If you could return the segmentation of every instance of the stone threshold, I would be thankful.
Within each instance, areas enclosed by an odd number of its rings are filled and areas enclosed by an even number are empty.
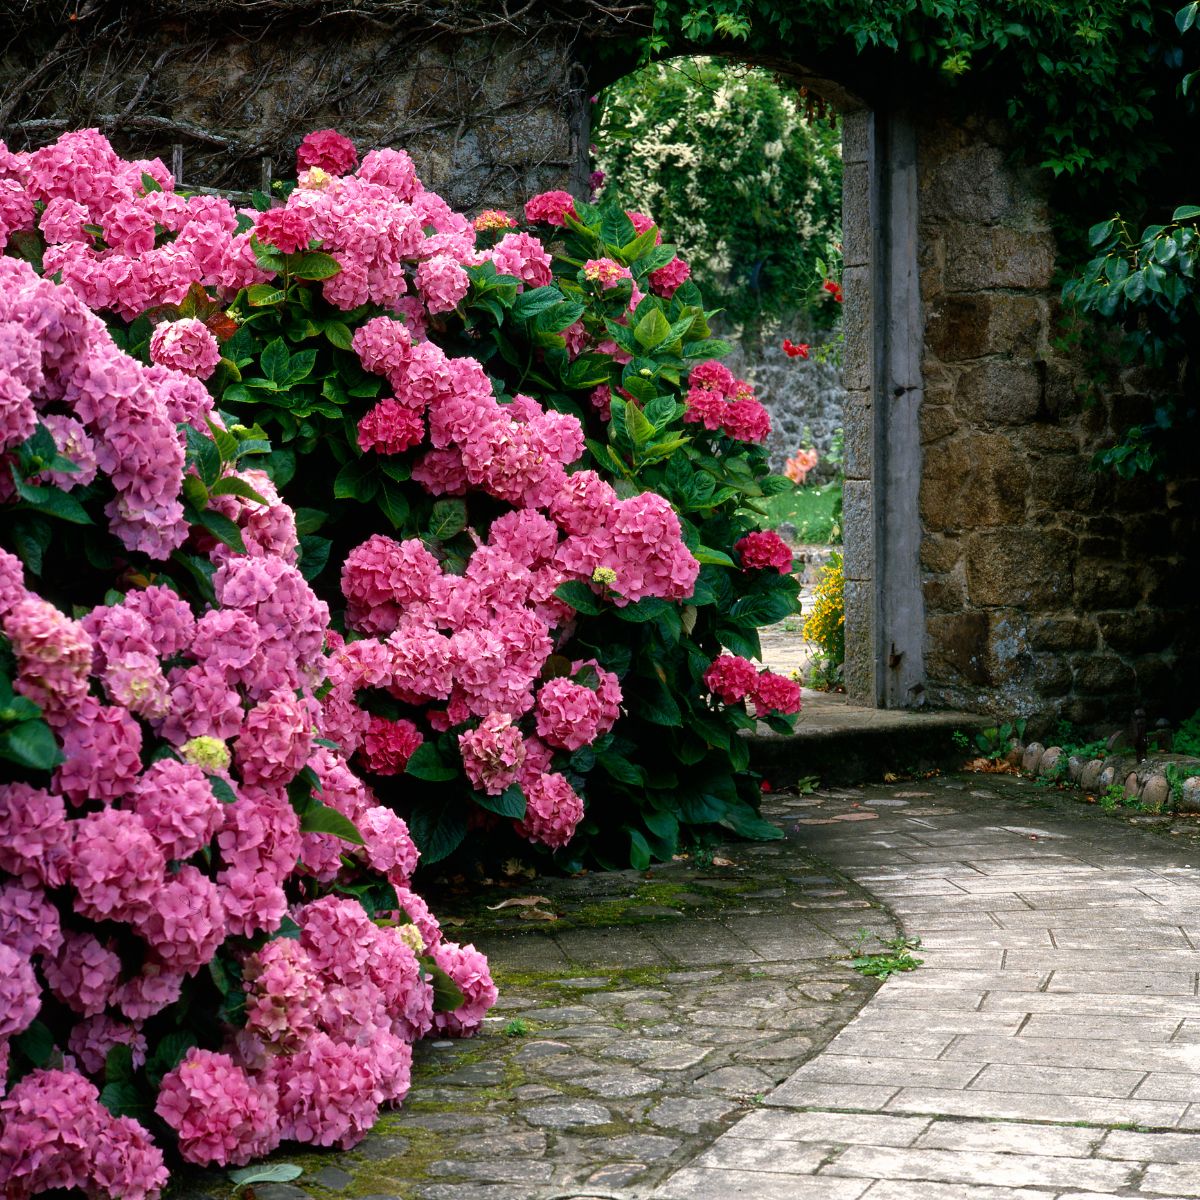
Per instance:
[[[808,776],[816,776],[824,785],[847,786],[884,779],[885,775],[904,776],[960,767],[964,752],[951,737],[958,730],[969,736],[994,722],[985,716],[952,710],[914,710],[878,709],[850,703],[846,696],[805,689],[801,690],[803,707],[793,733],[781,735],[763,725],[744,735],[750,743],[751,763],[777,789],[787,787]]]

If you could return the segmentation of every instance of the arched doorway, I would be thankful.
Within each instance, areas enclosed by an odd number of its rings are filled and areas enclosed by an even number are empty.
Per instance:
[[[895,112],[881,112],[840,85],[789,66],[763,64],[792,84],[820,96],[837,108],[842,132],[843,184],[842,200],[844,443],[843,529],[846,617],[844,682],[850,702],[876,707],[906,707],[924,704],[925,617],[921,586],[919,493],[921,473],[919,414],[923,390],[921,371],[924,332],[918,273],[916,136],[911,122]],[[614,81],[612,67],[594,74],[591,86]],[[587,147],[590,131],[580,131],[578,145]]]

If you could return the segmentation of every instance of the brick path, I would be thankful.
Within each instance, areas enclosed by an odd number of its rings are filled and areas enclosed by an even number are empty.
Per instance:
[[[1067,806],[1031,807],[1035,788],[1006,778],[959,777],[817,796],[791,833],[894,908],[909,932],[923,938],[923,968],[890,980],[834,1039],[706,1150],[652,1193],[656,1200],[807,1200],[1068,1200],[1200,1196],[1200,1001],[1197,997],[1200,884],[1192,861],[1198,851]]]

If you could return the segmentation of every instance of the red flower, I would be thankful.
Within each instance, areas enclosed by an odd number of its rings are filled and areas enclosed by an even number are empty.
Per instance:
[[[823,289],[831,294],[834,300],[839,303],[843,302],[843,297],[841,285],[837,282],[832,280],[826,280],[823,285]]]
[[[786,355],[793,358],[798,357],[806,359],[809,357],[810,345],[802,343],[798,344],[785,338],[782,343],[782,347]]]

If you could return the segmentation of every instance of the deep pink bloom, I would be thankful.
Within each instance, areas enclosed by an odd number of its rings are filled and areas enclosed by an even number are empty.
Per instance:
[[[270,209],[258,215],[254,232],[260,242],[272,246],[283,254],[290,254],[306,250],[313,235],[309,220],[302,212],[293,208],[288,207]]]
[[[575,218],[574,198],[566,191],[548,191],[534,196],[524,205],[525,219],[530,222],[542,222],[555,226],[564,226],[567,214]]]
[[[774,712],[790,714],[800,711],[801,705],[801,686],[793,680],[770,671],[763,671],[756,680],[753,692],[754,709],[758,715]]]
[[[710,690],[727,704],[737,703],[753,693],[758,679],[758,671],[752,662],[739,656],[723,655],[714,661],[706,670],[703,677],[705,684]]]
[[[354,142],[332,129],[312,131],[304,137],[297,150],[297,172],[307,168],[316,167],[335,175],[346,175],[357,165],[358,155]]]
[[[786,542],[773,530],[755,530],[745,535],[735,543],[734,548],[740,558],[743,570],[762,569],[774,569],[782,574],[790,574],[792,570],[792,553]]]

